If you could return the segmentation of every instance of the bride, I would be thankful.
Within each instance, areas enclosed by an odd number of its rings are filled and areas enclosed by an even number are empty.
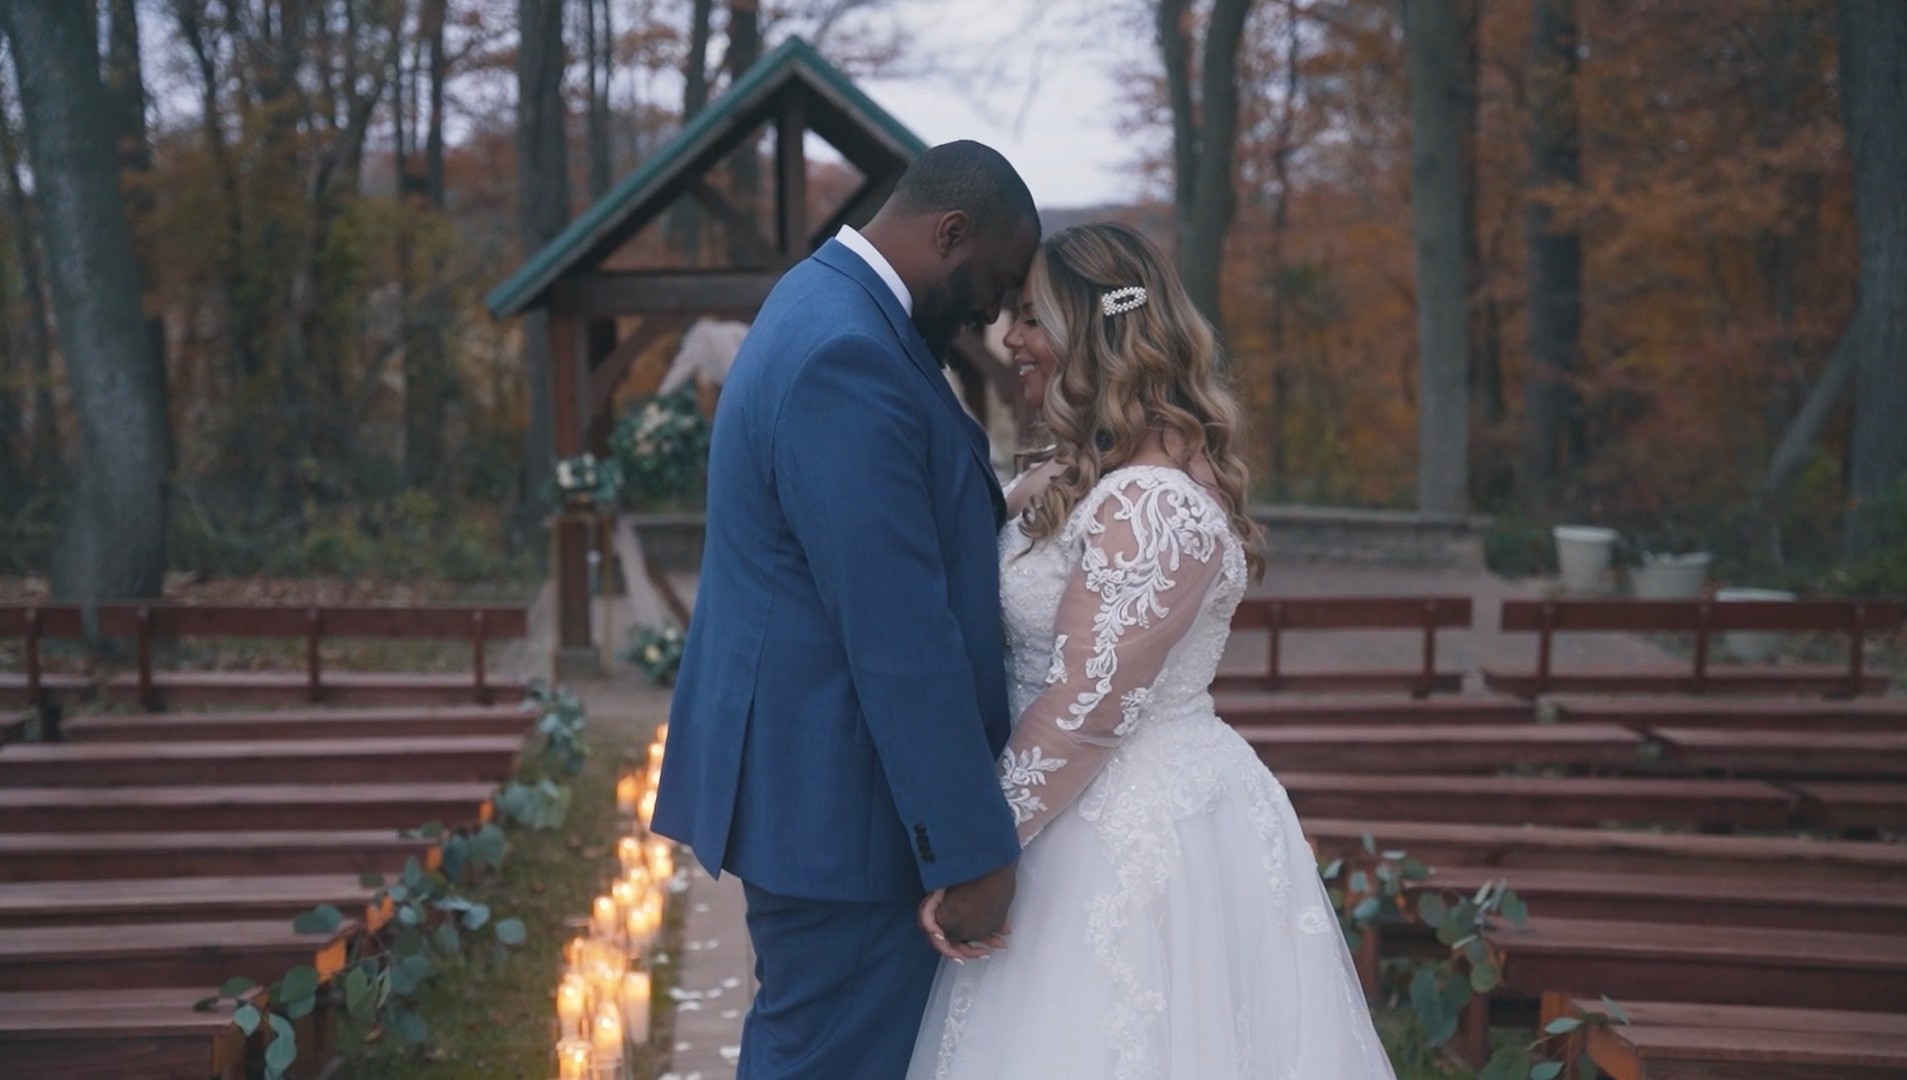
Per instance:
[[[1054,445],[1007,490],[1012,519],[1000,538],[1010,686],[1018,726],[1001,761],[1001,778],[1024,848],[1009,946],[979,960],[983,947],[946,941],[935,919],[940,893],[922,902],[921,925],[944,956],[908,1073],[914,1079],[1031,1080],[1035,1078],[1341,1080],[1392,1078],[1310,850],[1285,792],[1240,737],[1216,716],[1208,689],[1228,637],[1230,617],[1259,565],[1257,528],[1245,514],[1246,472],[1238,450],[1239,409],[1221,380],[1213,334],[1156,248],[1132,229],[1110,223],[1067,229],[1044,241],[1008,343]]]

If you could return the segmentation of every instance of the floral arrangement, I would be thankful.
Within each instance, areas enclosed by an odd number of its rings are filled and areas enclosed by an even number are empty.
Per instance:
[[[628,504],[651,506],[679,501],[693,494],[701,483],[706,469],[711,425],[701,413],[693,390],[682,390],[646,399],[628,411],[609,439],[624,481],[622,491]]]
[[[577,501],[591,503],[600,508],[614,507],[619,501],[624,489],[624,476],[622,464],[615,459],[599,460],[592,454],[587,453],[559,461],[556,466],[555,484],[559,497],[566,502]]]
[[[623,654],[623,659],[640,670],[656,685],[669,685],[673,683],[683,656],[685,638],[681,630],[670,623],[659,627],[640,627],[632,629],[628,646]]]

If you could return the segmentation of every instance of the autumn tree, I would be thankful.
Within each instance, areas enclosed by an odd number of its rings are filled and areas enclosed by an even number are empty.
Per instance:
[[[1840,0],[1841,85],[1854,170],[1854,190],[1860,249],[1859,302],[1844,345],[1854,356],[1855,417],[1850,457],[1849,489],[1853,504],[1843,546],[1851,559],[1874,554],[1885,545],[1907,543],[1900,521],[1907,507],[1894,506],[1890,522],[1886,500],[1907,500],[1907,495],[1907,357],[1907,8],[1894,0]]]
[[[1574,0],[1537,0],[1530,38],[1530,167],[1527,218],[1529,297],[1529,370],[1524,381],[1522,487],[1536,499],[1553,499],[1564,464],[1581,465],[1585,450],[1578,397],[1573,381],[1582,367],[1583,254],[1580,233],[1554,206],[1554,200],[1581,182],[1580,140],[1575,89],[1578,41]]]
[[[18,80],[40,211],[42,245],[48,257],[61,350],[81,427],[80,468],[52,579],[56,596],[79,600],[158,596],[165,568],[167,427],[152,340],[141,312],[141,286],[119,185],[111,103],[100,77],[100,62],[90,4],[9,4],[0,7],[0,26],[8,38]]]
[[[1463,20],[1457,5],[1443,0],[1406,0],[1404,31],[1411,85],[1412,223],[1415,252],[1419,371],[1417,502],[1420,510],[1442,514],[1460,514],[1468,509],[1468,311],[1466,255],[1470,250],[1463,143],[1469,85],[1462,66],[1466,51]]]
[[[563,0],[518,0],[517,109],[517,166],[520,236],[525,257],[532,255],[560,233],[569,219],[568,155],[563,80],[565,64],[563,33]],[[530,385],[529,418],[525,433],[526,490],[532,499],[554,470],[552,363],[546,312],[539,308],[525,314],[523,321],[523,357]]]
[[[1225,241],[1236,212],[1234,159],[1237,141],[1240,96],[1238,57],[1252,5],[1251,0],[1215,0],[1204,22],[1203,41],[1199,40],[1200,17],[1191,0],[1159,0],[1155,20],[1172,120],[1172,169],[1177,242],[1177,263],[1191,299],[1214,325],[1222,325],[1220,306],[1220,277]]]

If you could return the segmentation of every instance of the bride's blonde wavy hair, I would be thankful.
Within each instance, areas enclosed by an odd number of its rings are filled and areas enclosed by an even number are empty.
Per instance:
[[[1261,531],[1245,510],[1249,473],[1238,447],[1243,431],[1242,412],[1221,370],[1215,334],[1188,296],[1177,273],[1149,240],[1125,225],[1104,222],[1065,229],[1044,240],[1026,287],[1033,311],[1059,359],[1045,391],[1041,420],[1055,445],[1050,457],[1061,466],[1048,488],[1023,511],[1022,527],[1033,541],[1057,534],[1081,501],[1107,473],[1130,463],[1155,429],[1179,437],[1178,464],[1189,471],[1201,455],[1209,461],[1216,482],[1213,486],[1246,550],[1253,577],[1262,574]],[[1106,293],[1136,286],[1146,289],[1145,304],[1108,316],[1100,306]]]

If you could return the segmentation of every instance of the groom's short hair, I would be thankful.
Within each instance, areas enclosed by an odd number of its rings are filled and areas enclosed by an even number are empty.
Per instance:
[[[978,142],[963,140],[932,147],[915,160],[897,183],[892,199],[896,208],[910,214],[943,213],[957,210],[966,212],[978,230],[1012,225],[1028,220],[1038,223],[1038,211],[1032,194],[1016,170],[1000,152]]]

